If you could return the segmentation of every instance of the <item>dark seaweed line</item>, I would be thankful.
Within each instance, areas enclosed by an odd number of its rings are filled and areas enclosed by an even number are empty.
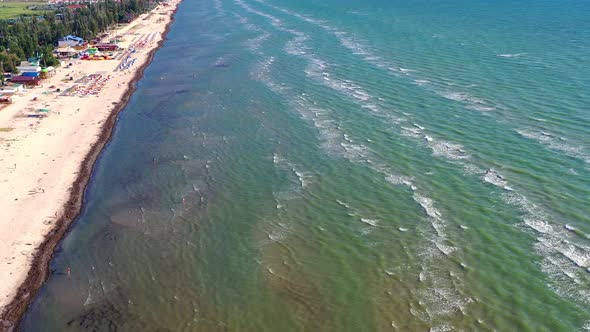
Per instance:
[[[102,126],[99,138],[88,153],[81,164],[77,177],[70,190],[70,197],[64,205],[64,211],[61,217],[57,220],[53,229],[46,234],[43,242],[39,245],[26,278],[18,289],[14,298],[4,309],[0,316],[0,331],[13,331],[17,330],[26,311],[38,292],[45,283],[49,276],[50,268],[49,264],[55,253],[55,249],[68,232],[72,223],[79,215],[83,207],[85,192],[98,158],[111,139],[120,113],[125,107],[137,87],[136,83],[142,78],[145,70],[151,63],[155,54],[163,45],[171,26],[175,22],[174,18],[180,2],[174,10],[170,21],[167,25],[156,48],[150,51],[147,61],[140,67],[128,84],[127,90]]]

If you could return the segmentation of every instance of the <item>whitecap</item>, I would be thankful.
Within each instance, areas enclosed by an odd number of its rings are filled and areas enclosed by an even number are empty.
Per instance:
[[[376,227],[378,224],[378,220],[365,218],[360,218],[360,221],[371,226]]]
[[[487,169],[482,178],[485,182],[492,184],[496,186],[501,187],[505,189],[510,191],[513,189],[507,186],[507,182],[502,175],[501,175],[496,171],[492,169]]]
[[[527,54],[525,53],[507,53],[503,54],[497,54],[496,56],[504,58],[518,58],[523,56]]]

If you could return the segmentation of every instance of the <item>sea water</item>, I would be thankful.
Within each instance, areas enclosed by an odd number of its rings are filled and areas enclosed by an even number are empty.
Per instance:
[[[82,212],[51,263],[52,275],[35,299],[21,326],[24,331],[537,331],[572,331],[590,328],[590,3],[583,1],[285,0],[184,0],[163,48],[159,51],[120,118],[114,136],[97,163]]]

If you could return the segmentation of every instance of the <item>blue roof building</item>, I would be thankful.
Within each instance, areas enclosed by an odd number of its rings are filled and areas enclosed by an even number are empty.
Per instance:
[[[84,46],[85,42],[82,38],[73,35],[69,35],[64,37],[63,37],[58,40],[58,47],[62,48],[63,47],[75,47]]]
[[[67,35],[67,36],[60,38],[59,41],[72,41],[81,43],[85,41],[81,38],[73,35]]]

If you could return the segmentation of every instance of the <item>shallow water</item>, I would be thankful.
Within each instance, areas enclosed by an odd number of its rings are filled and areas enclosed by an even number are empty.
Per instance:
[[[590,4],[583,2],[396,1],[184,0],[163,48],[159,50],[119,121],[113,138],[96,166],[82,214],[51,264],[54,273],[33,303],[22,324],[22,330],[229,331],[425,331],[476,330],[525,331],[590,329],[590,126]]]

